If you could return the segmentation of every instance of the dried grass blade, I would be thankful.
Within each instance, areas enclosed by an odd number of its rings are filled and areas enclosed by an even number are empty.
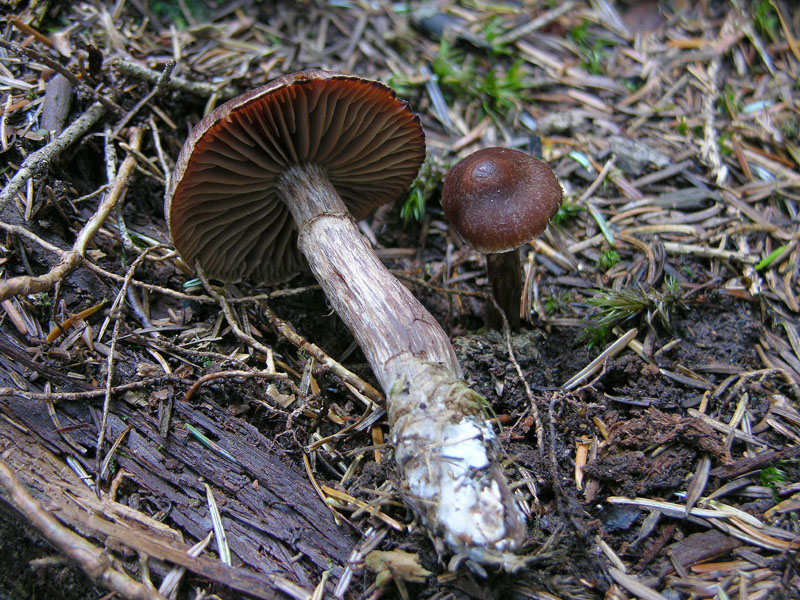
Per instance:
[[[320,486],[321,491],[329,497],[338,501],[353,505],[360,510],[363,510],[376,517],[395,530],[401,532],[406,531],[406,526],[381,511],[375,506],[356,498],[344,492],[335,489],[324,484]]]
[[[597,357],[561,386],[562,389],[567,391],[573,389],[580,383],[600,369],[605,361],[615,356],[625,348],[636,336],[638,332],[638,328],[633,328],[627,332],[613,343]]]
[[[688,518],[690,512],[702,495],[708,482],[709,473],[711,464],[711,460],[709,456],[704,454],[700,459],[694,476],[687,491],[686,498],[685,516]]]
[[[773,444],[729,426],[690,407],[687,411],[689,415],[700,419],[716,430],[728,434],[732,434],[738,439],[759,446],[766,446],[772,448],[776,447]]]
[[[207,483],[205,483],[206,495],[214,533],[217,544],[220,560],[226,565],[231,566],[231,557],[224,526],[222,522],[220,513],[211,488]]]
[[[176,590],[186,570],[185,567],[179,566],[173,568],[167,575],[162,582],[159,588],[159,593],[167,597],[171,597]],[[199,557],[211,541],[214,535],[212,531],[206,537],[198,542],[185,553],[192,558]]]
[[[611,496],[605,500],[611,504],[621,504],[638,506],[646,510],[658,510],[671,517],[681,518],[685,518],[685,506],[675,503],[645,498],[631,498],[615,496]],[[716,505],[725,509],[711,508],[699,508],[695,507],[690,510],[690,516],[714,520],[734,518],[743,518],[742,512],[720,504]],[[760,521],[749,514],[746,518],[754,528],[761,525]]]
[[[616,568],[609,568],[609,572],[615,581],[621,586],[631,593],[643,600],[665,600],[665,596],[642,583],[637,579],[628,575]]]

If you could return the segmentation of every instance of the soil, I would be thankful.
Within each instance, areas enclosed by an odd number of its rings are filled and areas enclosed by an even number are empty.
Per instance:
[[[87,599],[92,600],[101,598],[107,594],[105,590],[94,587],[89,579],[81,570],[76,568],[57,551],[41,539],[41,537],[4,502],[0,504],[0,553],[4,557],[0,564],[0,597],[4,600],[36,600],[44,598],[71,600]]]

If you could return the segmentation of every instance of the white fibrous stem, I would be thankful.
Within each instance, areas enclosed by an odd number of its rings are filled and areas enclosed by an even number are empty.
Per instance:
[[[444,541],[451,550],[482,562],[496,562],[498,553],[515,552],[525,538],[524,519],[511,494],[498,462],[495,435],[485,413],[483,397],[467,387],[448,337],[436,320],[377,258],[324,173],[314,166],[294,167],[282,176],[281,191],[298,228],[298,246],[337,313],[354,335],[385,393],[392,441],[407,501],[422,517],[435,542]]]

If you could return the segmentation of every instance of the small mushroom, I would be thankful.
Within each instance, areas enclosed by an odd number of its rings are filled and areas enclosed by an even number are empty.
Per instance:
[[[165,208],[173,242],[187,265],[199,264],[208,275],[227,282],[245,278],[264,281],[282,277],[307,263],[339,316],[356,338],[386,395],[391,437],[405,497],[426,524],[435,541],[477,561],[509,563],[505,556],[519,547],[525,535],[524,521],[498,464],[494,433],[483,408],[483,398],[466,385],[448,337],[430,313],[389,273],[361,234],[356,222],[380,204],[399,198],[410,185],[425,155],[424,137],[418,118],[389,88],[377,82],[325,71],[310,70],[288,75],[219,106],[191,131],[178,159]]]
[[[540,235],[560,206],[562,198],[562,189],[551,169],[544,162],[518,150],[498,147],[491,147],[474,152],[455,165],[445,179],[442,194],[442,207],[449,222],[464,240],[474,249],[487,255],[487,270],[493,296],[506,316],[512,331],[520,327],[521,273],[519,247]],[[487,326],[496,329],[502,328],[502,318],[491,301],[487,304],[486,315]]]

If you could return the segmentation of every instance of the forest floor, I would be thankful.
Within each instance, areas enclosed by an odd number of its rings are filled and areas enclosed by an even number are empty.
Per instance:
[[[800,305],[800,14],[789,1],[415,2],[122,1],[61,3],[10,0],[0,42],[0,174],[0,302],[0,596],[11,598],[158,598],[658,598],[796,598],[800,593]],[[380,209],[360,225],[381,259],[432,313],[450,335],[467,382],[491,404],[508,475],[529,528],[514,575],[438,553],[399,493],[382,399],[363,392],[377,385],[365,358],[309,273],[275,286],[203,284],[178,261],[169,239],[163,208],[166,187],[188,130],[216,105],[284,74],[308,68],[332,69],[387,83],[421,116],[428,156],[405,201]],[[543,157],[565,189],[563,205],[543,236],[523,248],[522,330],[489,332],[483,325],[487,288],[485,259],[450,231],[439,204],[442,179],[459,158],[485,146],[507,146]],[[230,560],[214,531],[215,512],[224,528]]]

